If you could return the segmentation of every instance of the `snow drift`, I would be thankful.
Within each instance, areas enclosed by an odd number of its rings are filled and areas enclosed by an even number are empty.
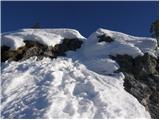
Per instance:
[[[54,47],[57,43],[58,44],[62,43],[64,38],[71,39],[77,38],[80,39],[84,40],[85,38],[77,31],[73,29],[24,29],[17,31],[18,32],[2,34],[2,46],[4,45],[9,47],[13,49],[16,49],[25,45],[24,41],[33,40],[31,41],[36,41],[40,43],[45,45]]]
[[[143,37],[136,37],[122,33],[108,30],[100,28],[89,37],[85,44],[83,48],[85,56],[89,58],[92,57],[105,57],[109,55],[114,55],[112,56],[121,55],[125,55],[123,54],[129,55],[133,57],[135,57],[139,55],[141,56],[145,54],[143,53],[149,53],[154,56],[156,56],[156,51],[157,43],[156,39]],[[103,35],[108,36],[112,38],[113,40],[113,42],[109,43],[102,42],[98,42],[99,38],[98,37]]]

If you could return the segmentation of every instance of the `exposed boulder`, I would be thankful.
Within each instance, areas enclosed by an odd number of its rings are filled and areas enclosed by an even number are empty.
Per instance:
[[[142,56],[135,57],[137,58],[134,60],[134,68],[135,66],[134,73],[135,71],[134,75],[135,73],[139,79],[142,75],[142,77],[146,74],[158,74],[158,70],[157,72],[156,67],[158,64],[156,58],[155,58],[148,54],[144,54],[143,58]]]
[[[113,41],[114,41],[110,36],[106,36],[105,34],[102,35],[97,37],[99,38],[98,42],[109,42],[109,43]]]
[[[119,72],[123,72],[125,76],[124,82],[124,86],[125,90],[137,98],[137,99],[141,104],[145,106],[146,110],[148,110],[149,111],[152,118],[154,118],[158,119],[159,117],[159,74],[158,74],[159,72],[157,68],[158,65],[159,67],[159,64],[156,58],[146,53],[145,52],[144,56],[139,56],[133,59],[131,56],[125,55],[118,55],[115,57],[111,56],[112,59],[116,60],[116,61],[120,66]]]
[[[65,52],[69,50],[74,50],[74,51],[79,48],[80,48],[83,42],[81,40],[77,39],[64,39],[62,43],[60,44],[55,45],[54,47],[50,46],[47,46],[39,43],[35,41],[25,40],[25,46],[21,47],[16,50],[13,50],[6,46],[2,46],[1,49],[1,61],[4,62],[7,60],[11,61],[15,61],[24,60],[29,58],[33,56],[37,56],[39,58],[37,59],[42,59],[44,57],[56,58],[58,56],[65,56]]]
[[[81,40],[77,39],[64,39],[62,44],[59,44],[55,45],[55,46],[52,50],[53,54],[55,54],[55,56],[64,56],[66,51],[73,50],[71,51],[75,51],[75,50],[80,48],[83,42]]]

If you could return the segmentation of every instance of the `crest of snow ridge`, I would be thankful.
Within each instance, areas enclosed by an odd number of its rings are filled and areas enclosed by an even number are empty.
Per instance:
[[[84,48],[85,50],[86,56],[90,56],[106,55],[110,54],[114,55],[121,54],[119,55],[126,54],[130,55],[134,57],[135,57],[139,55],[142,55],[147,52],[148,53],[154,56],[156,55],[155,47],[156,48],[157,47],[157,43],[155,39],[151,38],[143,37],[136,37],[122,33],[118,32],[116,32],[100,28],[97,31],[90,35],[88,39],[86,41],[86,38],[81,35],[77,30],[71,29],[23,29],[16,32],[10,33],[2,34],[2,42],[1,46],[5,45],[13,49],[16,49],[20,47],[25,46],[25,41],[29,40],[36,41],[40,43],[45,45],[54,47],[57,44],[63,43],[62,42],[64,38],[71,39],[77,38],[82,40],[84,41],[85,39],[85,44],[86,44]],[[108,36],[112,38],[113,42],[106,44],[103,42],[98,42],[99,38],[97,37],[103,35]]]
[[[2,71],[2,88],[3,92],[2,113],[3,118],[25,118],[29,117],[34,118],[136,118],[138,117],[149,118],[150,116],[143,105],[133,96],[124,90],[123,84],[125,79],[124,74],[120,71],[119,73],[115,73],[120,67],[121,64],[119,64],[109,56],[125,55],[129,55],[129,58],[133,59],[138,56],[143,56],[146,52],[156,57],[156,50],[157,44],[155,39],[140,37],[136,37],[117,32],[107,30],[103,29],[99,29],[95,32],[86,40],[78,31],[70,29],[23,29],[13,33],[7,33],[2,35],[2,46],[6,45],[11,48],[15,52],[20,48],[27,45],[30,41],[34,42],[38,42],[38,47],[42,45],[48,46],[44,50],[48,50],[54,53],[57,49],[65,47],[62,43],[70,44],[70,40],[79,39],[83,41],[83,44],[79,50],[69,58],[65,57],[54,59],[45,58],[40,61],[38,61],[33,57],[24,61],[7,63],[7,61],[4,65],[8,64]],[[77,53],[81,58],[77,59],[78,61],[73,60]],[[67,48],[62,52],[67,52],[66,50],[72,50]],[[55,48],[50,50],[49,46]]]

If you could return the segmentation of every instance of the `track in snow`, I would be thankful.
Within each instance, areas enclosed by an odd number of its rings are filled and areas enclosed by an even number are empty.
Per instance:
[[[61,58],[53,59],[45,58],[40,61],[36,61],[36,56],[22,62],[18,62],[2,63],[2,77],[1,81],[2,85],[2,118],[150,118],[149,114],[141,104],[137,100],[137,99],[125,91],[123,87],[123,81],[124,77],[122,73],[113,73],[120,67],[115,61],[110,59],[110,55],[114,56],[119,55],[129,55],[133,57],[142,56],[146,52],[157,58],[158,52],[155,48],[157,48],[157,42],[155,39],[142,37],[136,37],[117,32],[107,30],[103,29],[99,29],[95,32],[86,40],[78,31],[70,29],[23,29],[13,33],[3,34],[2,39],[2,45],[6,45],[12,48],[17,48],[24,45],[23,41],[28,39],[40,42],[46,45],[51,45],[53,46],[61,42],[63,38],[78,38],[83,40],[84,42],[83,46],[75,52],[67,52],[67,58]],[[115,40],[110,43],[103,42],[99,42],[98,36],[105,34]]]
[[[11,62],[10,64],[6,63],[2,64],[2,118],[118,118],[122,117],[123,118],[150,117],[149,113],[145,111],[145,109],[133,96],[126,92],[123,88],[123,78],[119,79],[115,77],[107,76],[100,75],[87,69],[86,67],[78,62],[68,58],[64,58],[52,59],[46,58],[40,61],[36,61],[36,57],[34,57],[22,62]],[[121,76],[119,73],[117,76]]]

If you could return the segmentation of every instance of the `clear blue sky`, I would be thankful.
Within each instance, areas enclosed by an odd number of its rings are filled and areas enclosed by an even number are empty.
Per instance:
[[[119,31],[133,35],[142,36],[150,36],[149,30],[151,23],[155,20],[159,18],[158,7],[158,1],[140,1],[142,2],[136,1],[121,2],[113,1],[112,2],[106,1],[100,2],[96,1],[92,2],[63,2],[50,1],[40,2],[32,2],[34,1],[27,2],[23,1],[19,2],[8,2],[6,1],[1,3],[2,17],[2,32],[13,31],[22,28],[31,27],[35,22],[40,22],[41,26],[45,28],[72,28],[76,29],[80,31],[82,35],[86,36],[86,37],[100,27],[112,30]]]

